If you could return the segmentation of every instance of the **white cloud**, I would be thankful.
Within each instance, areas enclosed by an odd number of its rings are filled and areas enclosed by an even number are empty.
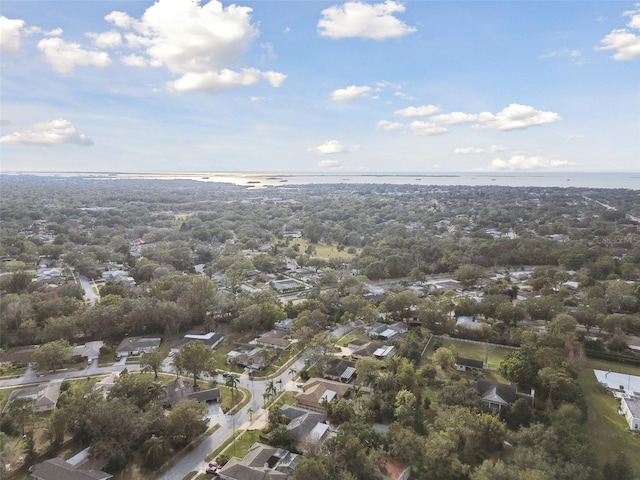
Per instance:
[[[280,87],[287,77],[287,75],[279,72],[268,71],[266,72],[262,72],[262,77],[266,79],[273,87]]]
[[[51,121],[33,125],[31,129],[15,132],[0,138],[0,144],[24,145],[45,146],[52,146],[66,144],[74,144],[82,146],[88,146],[93,145],[93,141],[80,132],[67,120],[61,118]]]
[[[475,170],[487,170],[491,171],[500,170],[529,170],[553,168],[557,168],[571,166],[575,166],[576,162],[554,159],[546,159],[540,156],[527,157],[521,154],[515,154],[506,160],[498,158],[494,159],[488,167]]]
[[[637,34],[627,29],[615,29],[601,40],[601,46],[594,48],[597,50],[611,50],[615,51],[612,58],[619,61],[624,61],[633,60],[640,56],[640,35]],[[630,17],[627,27],[632,30],[640,30],[640,8],[635,8],[637,9],[624,12],[623,15]],[[640,7],[640,4],[636,4],[636,7]]]
[[[405,129],[405,125],[399,122],[393,122],[385,120],[382,120],[377,123],[376,128],[376,129],[388,131],[397,131]]]
[[[394,113],[394,115],[402,117],[414,117],[429,116],[437,114],[440,110],[439,106],[431,105],[425,105],[421,106],[413,107],[413,106],[402,109],[396,110]]]
[[[344,146],[340,141],[336,140],[329,140],[323,144],[313,147],[309,148],[308,151],[315,153],[319,155],[324,155],[341,154],[358,151],[362,148],[358,145],[354,145],[349,147]]]
[[[264,53],[260,59],[261,62],[264,62],[275,59],[278,57],[271,43],[265,43],[261,45],[262,49],[263,47]]]
[[[137,22],[125,12],[117,11],[113,11],[104,17],[106,21],[107,21],[120,28],[126,29],[130,28]]]
[[[21,41],[21,31],[25,25],[25,21],[18,19],[10,19],[4,16],[0,16],[0,50],[4,53],[13,53],[19,50]]]
[[[335,39],[351,37],[358,37],[379,40],[402,37],[416,31],[416,29],[407,25],[393,15],[406,11],[403,4],[388,0],[383,3],[371,4],[358,1],[347,2],[340,6],[338,5],[330,7],[322,11],[322,17],[318,23],[319,35]]]
[[[483,112],[478,115],[478,119],[483,125],[478,125],[477,128],[492,128],[503,131],[518,129],[522,129],[537,125],[553,123],[562,119],[556,112],[547,112],[538,110],[531,106],[516,104],[511,104],[500,112],[494,114],[487,112]]]
[[[341,168],[341,162],[336,160],[322,160],[316,164],[320,167],[324,168],[337,169]]]
[[[87,33],[87,36],[93,39],[94,44],[99,48],[111,48],[119,46],[122,44],[122,37],[120,33],[112,30],[111,31],[100,33]]]
[[[409,126],[413,133],[417,135],[437,135],[445,133],[449,130],[436,124],[431,122],[413,121]]]
[[[331,97],[334,101],[345,102],[353,100],[359,98],[367,97],[372,90],[372,88],[368,86],[359,86],[351,85],[351,86],[341,89],[336,90],[331,93]]]
[[[52,67],[55,71],[65,74],[70,74],[74,72],[76,66],[94,66],[100,68],[107,67],[111,62],[109,55],[105,52],[100,52],[85,50],[79,44],[66,42],[59,38],[55,37],[40,40],[38,44],[38,48],[44,55],[45,59]]]
[[[414,97],[409,94],[406,93],[401,91],[397,91],[392,95],[408,100],[414,100]]]
[[[545,54],[540,55],[539,59],[558,58],[570,58],[572,62],[576,65],[584,65],[585,61],[581,51],[576,49],[571,50],[564,50],[552,51]]]
[[[258,102],[267,101],[271,101],[271,98],[265,97],[251,96],[250,99],[251,102]]]
[[[492,145],[488,148],[478,147],[465,147],[453,149],[455,154],[475,154],[490,153],[494,153],[501,152],[507,149],[502,145]]]
[[[452,125],[471,122],[478,121],[479,116],[476,114],[471,114],[460,112],[449,112],[451,113],[436,115],[430,118],[432,121],[443,124]]]
[[[215,92],[234,87],[254,85],[261,79],[267,80],[272,86],[279,87],[287,76],[277,72],[262,72],[254,68],[235,69],[258,35],[258,31],[251,23],[251,8],[235,5],[224,7],[220,1],[216,0],[200,5],[200,0],[159,0],[148,8],[140,19],[135,19],[123,12],[113,11],[104,18],[119,28],[133,30],[125,35],[128,48],[139,49],[147,56],[149,65],[165,67],[178,77],[168,84],[169,89],[180,92],[198,91]]]
[[[127,66],[136,67],[145,67],[149,65],[149,63],[146,58],[135,54],[120,57],[121,62]]]

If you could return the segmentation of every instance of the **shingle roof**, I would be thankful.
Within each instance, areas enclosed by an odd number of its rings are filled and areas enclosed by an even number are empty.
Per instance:
[[[34,465],[33,471],[31,472],[31,476],[39,480],[107,480],[113,476],[102,471],[92,470],[86,470],[76,469],[74,466],[59,458],[54,458]]]

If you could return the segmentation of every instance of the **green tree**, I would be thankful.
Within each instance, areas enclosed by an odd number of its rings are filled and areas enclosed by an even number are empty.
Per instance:
[[[199,375],[203,372],[212,372],[215,368],[215,363],[214,352],[210,347],[199,341],[191,341],[184,345],[174,357],[174,364],[179,371],[183,371],[193,375],[194,384],[196,388]]]
[[[314,457],[307,458],[305,457],[297,464],[293,478],[293,480],[306,480],[310,479],[319,480],[331,480],[331,474],[326,462]]]
[[[33,354],[32,360],[37,366],[38,370],[43,371],[53,370],[54,372],[63,365],[64,360],[70,356],[72,352],[72,348],[66,340],[57,340],[41,345]]]
[[[155,380],[157,379],[164,357],[158,348],[152,350],[143,354],[140,360],[140,366],[143,371],[153,371]]]
[[[451,349],[444,347],[439,347],[434,353],[432,358],[433,364],[439,366],[444,370],[448,369],[455,364],[455,356]]]
[[[25,428],[26,424],[33,421],[35,414],[35,399],[28,397],[20,397],[13,400],[9,406],[7,415],[19,424],[22,434],[25,435]]]

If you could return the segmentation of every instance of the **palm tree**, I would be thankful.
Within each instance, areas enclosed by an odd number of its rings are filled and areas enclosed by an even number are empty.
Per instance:
[[[270,396],[268,392],[264,391],[266,392],[263,392],[262,397],[263,395],[263,402],[264,400],[263,406],[266,405],[267,400],[269,397]]]
[[[274,380],[272,378],[268,383],[266,387],[266,392],[270,397],[276,395],[277,391],[277,390],[274,384]]]
[[[255,410],[251,407],[247,410],[250,416],[250,422],[254,421],[253,420],[253,415],[255,412]]]
[[[225,386],[231,389],[232,399],[235,399],[235,393],[237,390],[239,382],[239,379],[237,375],[232,374],[227,377],[226,378],[225,382]]]
[[[282,386],[283,382],[281,378],[280,377],[277,381],[277,382],[279,385],[279,390],[282,391]]]
[[[153,381],[148,387],[148,391],[151,397],[155,400],[159,398],[163,388],[162,384],[158,381]]]
[[[167,444],[163,436],[157,436],[154,434],[147,440],[142,445],[144,452],[145,460],[147,465],[151,466],[160,464],[165,459],[167,452]]]
[[[289,370],[289,374],[291,375],[292,379],[293,377],[297,372],[297,370],[293,367],[292,366]]]

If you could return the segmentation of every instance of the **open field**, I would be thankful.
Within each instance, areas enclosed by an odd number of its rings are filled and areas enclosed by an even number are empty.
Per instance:
[[[588,359],[579,376],[579,381],[584,391],[589,409],[587,424],[587,428],[592,448],[600,464],[614,461],[618,452],[624,452],[633,467],[636,477],[640,479],[640,436],[630,433],[628,426],[623,416],[618,413],[619,401],[610,394],[603,391],[599,386],[593,371],[595,369],[607,370],[640,376],[640,368],[628,366],[623,364],[594,359]]]
[[[322,258],[337,258],[341,257],[347,259],[353,258],[357,254],[352,254],[348,253],[346,248],[340,252],[335,245],[329,245],[318,243],[311,243],[301,238],[300,238],[290,240],[290,246],[292,247],[297,243],[300,247],[300,251],[305,252],[309,245],[315,247],[315,256]]]

